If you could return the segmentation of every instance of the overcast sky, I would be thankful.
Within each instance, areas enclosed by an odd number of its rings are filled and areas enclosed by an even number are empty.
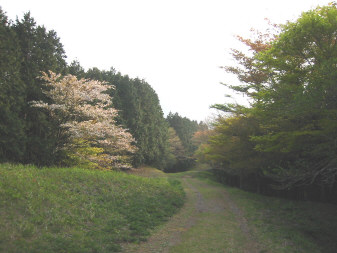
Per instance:
[[[229,83],[235,81],[233,77],[223,72],[219,67],[233,64],[230,54],[230,48],[239,47],[234,35],[249,36],[250,28],[262,28],[266,26],[265,18],[269,18],[273,23],[284,23],[288,20],[294,20],[304,11],[314,8],[318,5],[327,5],[332,0],[236,0],[232,1],[220,0],[91,0],[60,0],[56,1],[42,0],[0,0],[0,5],[12,21],[17,17],[21,20],[23,13],[30,11],[38,25],[45,25],[47,29],[54,29],[60,38],[68,57],[68,62],[77,59],[85,69],[96,67],[107,70],[113,67],[123,74],[144,79],[154,88],[159,97],[161,105],[165,114],[171,111],[194,120],[203,120],[214,112],[209,106],[216,103],[223,103],[229,100],[224,95],[229,92],[219,82]]]

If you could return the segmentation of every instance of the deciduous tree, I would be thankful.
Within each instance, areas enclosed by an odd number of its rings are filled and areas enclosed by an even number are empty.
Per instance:
[[[112,87],[98,81],[82,79],[78,80],[75,76],[69,75],[62,77],[50,71],[49,74],[44,73],[41,78],[45,83],[46,87],[42,92],[51,100],[51,104],[41,101],[36,101],[32,103],[34,107],[45,108],[49,112],[50,116],[56,120],[61,127],[58,137],[58,149],[66,151],[68,156],[73,159],[74,157],[85,163],[91,162],[93,166],[100,168],[121,168],[129,166],[126,162],[127,155],[135,151],[135,149],[132,143],[134,141],[130,133],[120,126],[116,125],[115,118],[117,115],[117,110],[112,107],[111,97],[105,92]]]

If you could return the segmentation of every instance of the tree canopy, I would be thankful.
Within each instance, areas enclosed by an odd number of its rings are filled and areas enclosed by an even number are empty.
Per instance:
[[[15,22],[9,22],[1,9],[1,61],[1,93],[4,97],[1,101],[1,118],[2,116],[1,126],[0,161],[12,161],[45,165],[52,164],[56,162],[58,158],[54,154],[55,144],[54,133],[59,127],[53,123],[45,112],[34,110],[28,104],[34,100],[41,100],[48,101],[42,91],[42,81],[36,78],[41,74],[41,71],[47,71],[51,70],[62,74],[66,68],[65,53],[63,47],[54,30],[47,31],[45,27],[36,25],[35,21],[31,16],[29,12],[25,14],[22,20],[17,19]]]
[[[337,172],[336,154],[337,126],[336,122],[337,102],[336,74],[337,8],[333,5],[328,5],[303,13],[297,20],[274,28],[280,30],[276,34],[270,31],[265,34],[259,33],[255,40],[238,37],[249,49],[249,54],[234,49],[232,53],[239,66],[224,67],[227,72],[235,74],[241,83],[237,85],[226,85],[235,91],[240,92],[250,98],[250,107],[233,104],[215,105],[214,107],[230,113],[228,117],[218,119],[215,124],[213,134],[201,153],[209,162],[214,163],[229,175],[235,175],[246,176],[247,185],[254,181],[257,186],[259,181],[267,179],[275,188],[287,190],[292,189],[309,189],[319,188],[329,192],[335,187]]]
[[[116,118],[116,122],[128,129],[135,139],[137,148],[137,152],[133,156],[133,165],[138,166],[144,164],[153,165],[163,169],[166,165],[168,153],[168,125],[165,120],[158,96],[151,86],[144,80],[137,78],[131,78],[127,75],[123,75],[112,68],[108,71],[101,70],[94,68],[84,71],[82,67],[77,62],[73,62],[69,69],[69,72],[82,77],[106,82],[109,85],[114,87],[114,89],[109,89],[108,93],[112,98],[113,106],[120,112]]]
[[[70,153],[60,152],[60,147],[68,142],[68,151],[70,151],[69,136],[73,136],[75,128],[68,126],[67,132],[64,124],[67,117],[61,117],[61,106],[49,92],[53,85],[61,84],[54,80],[46,80],[51,85],[46,89],[46,81],[39,78],[42,72],[48,73],[51,71],[62,76],[72,80],[68,74],[77,77],[77,81],[69,82],[69,88],[75,89],[70,94],[76,93],[76,88],[73,84],[78,83],[83,78],[89,79],[84,84],[88,86],[96,80],[103,82],[109,87],[104,93],[107,98],[104,109],[95,101],[87,101],[86,107],[93,105],[101,113],[106,113],[112,108],[117,109],[114,114],[106,117],[107,122],[113,126],[124,126],[134,138],[137,151],[133,153],[131,160],[134,166],[149,164],[164,168],[169,154],[168,133],[168,125],[165,120],[157,95],[150,85],[143,80],[137,78],[133,79],[119,73],[112,68],[108,71],[93,68],[86,71],[77,60],[68,65],[65,61],[66,57],[64,49],[55,31],[47,29],[37,24],[28,11],[21,20],[9,21],[1,9],[0,16],[0,45],[1,49],[0,62],[0,85],[1,89],[0,112],[0,161],[20,162],[41,165],[52,165],[66,162],[72,164],[77,159],[72,154],[82,152],[82,155],[111,154],[106,148],[102,151],[97,143],[93,144],[91,140],[84,138],[72,139],[72,144],[73,149]],[[73,112],[78,115],[78,129],[85,120],[95,121],[97,119],[85,117],[78,111]],[[39,101],[41,108],[31,107],[33,101]],[[52,109],[52,105],[57,107]]]

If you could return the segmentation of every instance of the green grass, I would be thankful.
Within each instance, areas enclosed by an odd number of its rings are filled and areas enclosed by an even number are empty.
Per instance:
[[[181,236],[181,241],[169,250],[170,253],[186,253],[195,252],[206,253],[210,252],[214,253],[231,252],[247,252],[246,238],[240,229],[240,225],[237,220],[234,213],[230,212],[227,208],[212,209],[213,206],[223,202],[223,187],[214,187],[194,179],[188,179],[189,183],[195,187],[202,195],[203,201],[206,208],[203,212],[198,212],[194,213],[195,221],[194,225]],[[198,202],[197,198],[193,200]],[[186,175],[193,175],[191,173]]]
[[[2,164],[0,168],[0,252],[115,252],[120,250],[121,243],[142,241],[148,236],[151,229],[165,221],[183,205],[184,195],[181,185],[176,181],[163,178],[145,178],[118,172],[110,172],[87,170],[75,168],[44,168],[40,169],[30,166]]]
[[[321,252],[332,253],[336,252],[337,244],[337,206],[328,204],[314,202],[294,201],[283,199],[263,196],[243,191],[233,188],[227,188],[237,204],[243,209],[248,220],[257,230],[261,242],[266,245],[270,252]]]
[[[240,252],[245,252],[243,246],[245,243],[245,239],[240,231],[233,215],[229,215],[213,214],[205,213],[201,214],[195,226],[194,226],[184,234],[183,234],[181,242],[179,244],[172,247],[169,252],[172,253],[188,253],[192,252],[205,253],[212,253],[233,252],[231,253]]]
[[[248,192],[235,188],[223,186],[229,192],[232,199],[244,213],[249,223],[255,230],[254,232],[257,236],[259,243],[263,245],[267,252],[317,252],[332,253],[336,252],[337,246],[337,206],[332,204],[303,201],[297,201],[265,196]],[[206,181],[210,184],[215,185],[219,185],[211,173],[207,171],[200,171],[195,173],[193,177]]]

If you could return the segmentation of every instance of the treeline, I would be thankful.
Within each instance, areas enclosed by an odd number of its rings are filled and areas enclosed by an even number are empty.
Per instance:
[[[57,131],[57,126],[53,125],[49,118],[49,115],[42,110],[37,110],[29,105],[30,101],[46,100],[47,99],[42,92],[42,81],[36,78],[41,75],[42,71],[46,72],[50,70],[55,72],[64,74],[67,72],[67,68],[65,52],[59,39],[54,31],[47,31],[45,27],[41,26],[37,26],[33,18],[27,13],[22,20],[17,20],[13,23],[9,21],[4,12],[0,9],[0,41],[1,45],[0,66],[0,147],[0,162],[11,161],[44,165],[56,164],[58,157],[54,154],[56,143],[53,132]]]
[[[294,198],[337,202],[337,41],[337,7],[332,4],[303,13],[298,20],[279,26],[274,26],[264,34],[257,32],[256,39],[237,38],[248,48],[247,52],[233,50],[232,54],[238,65],[223,68],[228,72],[235,74],[240,81],[239,85],[225,85],[234,91],[245,95],[250,100],[250,106],[246,107],[235,103],[216,105],[214,107],[224,112],[226,116],[216,119],[212,130],[208,132],[209,140],[202,145],[197,152],[200,160],[210,163],[214,167],[219,178],[226,183],[245,189],[267,194]]]
[[[196,160],[194,154],[200,144],[195,141],[195,135],[199,132],[209,128],[206,124],[202,122],[193,121],[185,117],[180,116],[178,113],[169,113],[166,119],[169,125],[169,138],[170,154],[167,165],[165,170],[168,172],[174,172],[183,171],[195,166]]]
[[[132,164],[137,167],[143,164],[152,165],[162,169],[166,166],[169,151],[168,140],[168,126],[162,111],[157,94],[148,83],[143,80],[137,78],[133,79],[127,76],[117,72],[112,68],[108,71],[92,68],[85,72],[78,62],[72,62],[69,68],[69,72],[74,75],[83,78],[101,81],[114,86],[114,89],[110,89],[108,92],[112,99],[113,107],[119,111],[116,121],[120,125],[124,126],[132,135],[136,140],[135,144],[138,150],[132,157]]]
[[[44,166],[54,165],[71,166],[78,164],[93,167],[99,167],[103,164],[111,169],[105,162],[114,159],[128,161],[135,167],[145,164],[168,170],[184,169],[193,164],[191,139],[200,124],[175,114],[174,118],[182,121],[178,125],[171,122],[171,116],[165,119],[156,93],[147,82],[138,78],[131,78],[118,72],[112,68],[108,71],[93,68],[86,71],[77,60],[67,65],[65,51],[55,31],[49,31],[43,26],[37,25],[30,13],[26,13],[21,20],[10,21],[0,7],[0,162],[14,162]],[[111,127],[105,126],[105,130],[116,133],[115,140],[112,135],[98,134],[94,135],[87,129],[101,127],[110,121]],[[84,95],[79,101],[70,105],[65,99],[69,92]],[[102,90],[102,95],[92,96],[90,89]],[[91,115],[82,108],[98,111],[100,116]],[[74,87],[72,91],[65,92],[56,87]],[[131,144],[130,140],[135,148],[124,149],[119,147]],[[133,139],[126,136],[125,130],[131,134]],[[106,100],[104,94],[109,94],[110,100]],[[108,115],[104,110],[110,110],[110,120]],[[43,72],[50,75],[41,78]],[[98,80],[98,83],[83,80]],[[57,78],[52,73],[61,74]],[[186,133],[185,124],[189,129]],[[76,107],[76,113],[71,112]],[[96,163],[98,155],[100,162]],[[81,89],[81,85],[88,86]],[[80,130],[79,125],[85,127]],[[110,140],[108,146],[106,138]]]

